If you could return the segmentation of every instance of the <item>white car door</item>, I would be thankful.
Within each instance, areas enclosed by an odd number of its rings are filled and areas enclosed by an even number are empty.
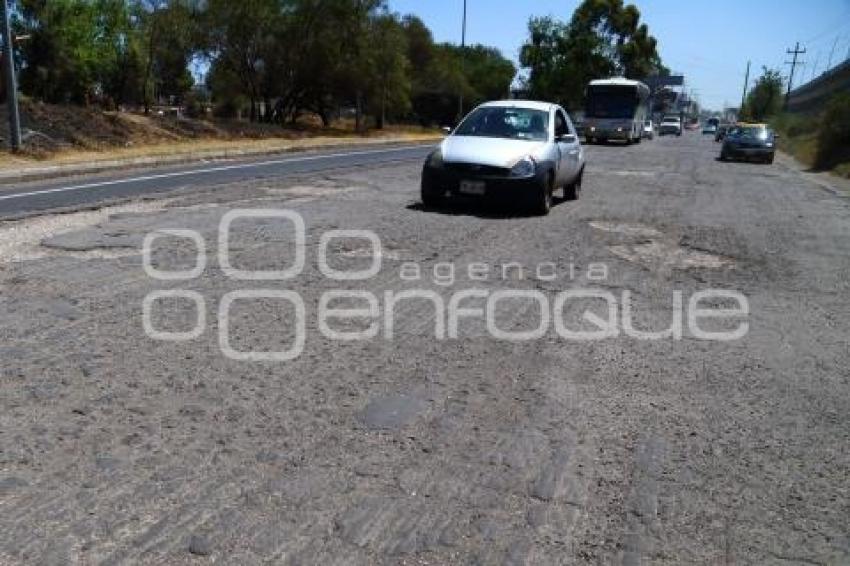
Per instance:
[[[562,186],[570,182],[575,175],[574,161],[571,154],[574,149],[574,144],[577,143],[577,138],[571,134],[566,115],[561,108],[556,108],[555,113],[555,142],[557,146],[559,158],[557,178],[557,185]]]
[[[576,131],[565,111],[559,107],[556,110],[556,138],[561,154],[561,162],[559,180],[559,185],[566,185],[572,183],[575,179],[580,169],[581,153],[581,148]]]

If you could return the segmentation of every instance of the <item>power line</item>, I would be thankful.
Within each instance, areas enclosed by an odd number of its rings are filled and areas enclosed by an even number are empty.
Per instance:
[[[826,29],[820,33],[819,33],[804,41],[804,43],[809,44],[813,43],[816,41],[818,41],[829,34],[848,25],[848,21],[846,19],[846,15],[850,15],[850,12],[845,12],[845,15],[838,19],[838,25],[831,25]]]
[[[793,84],[794,74],[797,66],[803,63],[798,61],[798,55],[805,54],[807,49],[803,48],[801,51],[799,43],[797,41],[794,50],[786,49],[787,54],[793,55],[793,61],[784,63],[791,65],[791,69],[785,99],[785,108],[787,109]]]
[[[826,69],[829,70],[831,67],[832,59],[836,48],[838,44],[839,38],[841,36],[836,36],[835,40],[834,40],[832,48],[829,55]]]
[[[819,63],[820,59],[821,52],[819,51],[815,58],[814,63],[811,68],[810,79],[811,80],[813,80]]]

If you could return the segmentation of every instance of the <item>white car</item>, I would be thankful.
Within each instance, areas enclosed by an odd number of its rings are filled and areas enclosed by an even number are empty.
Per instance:
[[[537,214],[547,214],[552,208],[554,191],[563,187],[565,200],[579,198],[585,165],[584,153],[574,127],[566,111],[558,105],[542,102],[510,100],[486,103],[473,110],[427,159],[423,169],[421,188],[422,201],[427,206],[435,206],[452,197],[463,197],[503,201],[515,205],[531,206]]]
[[[680,136],[682,135],[682,124],[680,118],[677,116],[665,116],[662,121],[659,127],[659,136],[667,135],[668,134]]]
[[[643,125],[642,132],[642,137],[651,140],[654,138],[655,132],[654,125],[652,120],[646,120]]]

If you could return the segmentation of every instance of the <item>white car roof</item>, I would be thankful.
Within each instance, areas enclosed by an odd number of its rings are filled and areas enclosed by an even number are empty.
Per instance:
[[[509,107],[532,109],[536,110],[549,111],[556,105],[552,103],[547,102],[523,100],[503,100],[499,101],[493,101],[482,104],[481,107],[502,107],[511,108]]]

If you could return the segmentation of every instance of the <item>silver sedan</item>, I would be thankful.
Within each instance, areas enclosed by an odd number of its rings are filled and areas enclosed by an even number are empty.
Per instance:
[[[565,199],[577,199],[580,193],[585,164],[584,153],[571,120],[562,107],[550,103],[512,100],[486,103],[473,110],[427,159],[423,170],[421,190],[423,203],[427,206],[437,206],[450,197],[484,198],[531,207],[537,214],[547,214],[552,207],[554,190],[563,188]]]

